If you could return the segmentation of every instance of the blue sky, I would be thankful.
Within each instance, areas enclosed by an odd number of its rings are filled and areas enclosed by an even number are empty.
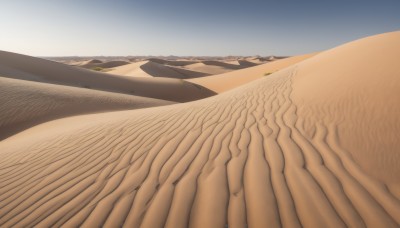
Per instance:
[[[199,1],[183,0],[64,0],[0,0],[0,50],[8,51],[37,56],[145,55],[294,55],[328,49],[348,41],[371,35],[400,29],[400,0],[365,1],[351,0],[326,1],[322,0],[279,0],[205,0]]]

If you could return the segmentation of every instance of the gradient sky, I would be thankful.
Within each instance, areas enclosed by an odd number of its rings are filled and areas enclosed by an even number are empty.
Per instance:
[[[400,0],[302,0],[205,0],[199,1],[185,0],[12,0],[0,0],[0,50],[8,51],[37,56],[68,56],[123,55],[293,55],[328,49],[348,41],[371,35],[400,29]]]

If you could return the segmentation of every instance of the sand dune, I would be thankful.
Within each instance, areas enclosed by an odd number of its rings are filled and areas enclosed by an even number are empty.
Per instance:
[[[132,63],[122,66],[116,67],[107,72],[110,74],[118,75],[136,77],[154,77],[152,76],[141,69],[140,67],[145,64],[149,62],[147,61],[140,61],[138,62]]]
[[[259,64],[262,63],[274,61],[281,59],[287,58],[287,56],[270,56],[266,57],[254,57],[246,58],[246,61],[250,61],[250,62]]]
[[[161,64],[150,60],[145,60],[147,61],[142,61],[133,63],[123,66],[115,68],[107,72],[111,74],[118,75],[138,77],[158,77],[173,78],[184,79],[202,77],[207,76],[210,74],[190,70]]]
[[[89,60],[84,63],[86,64],[99,64],[103,63],[103,61],[95,59],[91,59],[93,60]]]
[[[90,59],[92,60],[86,60],[80,61],[72,60],[65,62],[59,60],[58,62],[59,62],[72,66],[80,67],[82,68],[89,69],[102,72],[106,72],[113,68],[129,64],[130,63],[129,61],[117,60],[103,61],[95,59]]]
[[[13,226],[120,227],[281,227],[398,227],[400,223],[399,159],[400,138],[399,99],[400,83],[398,61],[400,57],[400,31],[359,40],[325,52],[240,87],[213,97],[193,102],[146,109],[80,116],[57,120],[37,126],[0,142],[0,226]],[[240,70],[246,77],[256,71],[251,69]],[[259,72],[264,71],[267,64],[259,67]]]
[[[238,60],[238,61],[240,65],[240,66],[244,67],[248,67],[257,66],[258,64],[258,63],[246,60]]]
[[[202,60],[196,63],[185,65],[181,67],[183,68],[212,75],[221,74],[229,72],[240,69],[242,69],[255,66],[260,64],[265,63],[265,61],[263,62],[259,61],[256,63],[241,59],[235,59],[233,60],[226,59],[222,60]]]
[[[62,117],[89,113],[142,108],[172,104],[173,102],[120,94],[79,88],[41,83],[27,81],[0,77],[0,139],[37,124]]]
[[[0,53],[0,75],[11,78],[51,83],[96,89],[106,91],[122,93],[173,101],[182,102],[196,100],[213,95],[214,93],[200,86],[189,83],[178,79],[168,78],[135,78],[131,77],[115,76],[108,74],[84,69],[46,60],[2,51]],[[180,95],[185,93],[185,97]]]
[[[194,71],[202,72],[211,75],[220,74],[230,72],[235,69],[233,69],[225,66],[221,66],[222,64],[222,62],[216,61],[212,61],[218,63],[218,65],[205,64],[204,62],[195,63],[193,64],[187,65],[183,68],[188,69]],[[237,65],[236,65],[236,69],[242,69]]]
[[[149,61],[165,65],[176,66],[184,66],[192,64],[197,62],[198,61],[186,60],[167,60],[156,58],[150,58]]]
[[[233,61],[214,61],[208,60],[206,61],[202,61],[203,64],[213,66],[219,66],[228,69],[234,70],[241,69],[245,68],[245,67],[240,65],[240,61],[242,60],[237,60],[233,62],[235,63],[230,63]]]
[[[103,62],[103,61],[96,59],[85,60],[73,59],[58,59],[54,60],[54,61],[63,63],[68,65],[75,66],[84,66],[89,65],[102,64]]]
[[[97,67],[104,68],[112,68],[125,65],[131,63],[127,61],[117,60],[103,62],[99,60],[89,60],[87,61],[83,61],[76,64],[69,64],[89,69]]]
[[[234,70],[243,69],[247,67],[247,66],[240,65],[238,60],[223,61],[211,60],[206,60],[195,64],[187,65],[184,67],[187,69],[198,71],[210,74],[212,75],[225,73],[230,72]]]
[[[305,127],[309,134],[314,134],[315,129],[308,122],[318,119],[326,124],[330,122],[340,122],[338,129],[340,140],[344,147],[348,148],[351,155],[369,174],[378,177],[383,180],[400,183],[400,162],[399,158],[400,128],[400,85],[400,32],[396,32],[367,38],[360,41],[353,42],[323,53],[317,57],[305,61],[297,71],[303,77],[296,77],[293,84],[297,90],[293,93],[294,101],[299,104],[298,114],[305,116]],[[345,58],[334,58],[338,55],[345,56]],[[338,110],[331,110],[333,107]],[[398,192],[400,196],[400,188]]]
[[[189,79],[187,81],[200,85],[213,91],[219,93],[235,88],[244,84],[252,81],[261,78],[267,74],[270,74],[311,57],[317,53],[310,54],[302,55],[278,60],[249,68],[250,69],[243,69],[235,71],[222,74],[199,78]]]
[[[246,60],[199,60],[195,61],[189,60],[179,60],[149,59],[148,60],[135,62],[124,66],[116,67],[107,72],[111,74],[138,77],[163,77],[184,79],[199,78],[207,76],[225,73],[244,68],[255,66],[260,64],[250,62]]]

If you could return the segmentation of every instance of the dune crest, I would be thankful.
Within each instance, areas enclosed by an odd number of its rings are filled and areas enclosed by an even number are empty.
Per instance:
[[[296,227],[398,227],[400,223],[399,177],[381,178],[398,170],[389,163],[398,158],[395,149],[400,147],[400,141],[371,140],[378,133],[386,134],[384,126],[395,123],[389,131],[398,137],[392,130],[400,130],[396,111],[400,106],[398,102],[385,103],[399,86],[398,66],[394,64],[400,52],[400,32],[394,32],[356,41],[326,52],[240,87],[213,97],[193,102],[139,110],[81,116],[58,120],[34,127],[0,143],[0,226],[12,226],[121,227]],[[354,125],[347,124],[345,115],[349,113],[349,121],[353,120],[355,112],[382,109],[365,115]],[[365,170],[365,160],[374,169],[380,169],[382,164],[389,164],[376,177]],[[366,148],[370,149],[361,160],[358,156],[362,151],[356,148],[361,141],[368,141]],[[372,156],[379,145],[394,150],[379,151],[384,160],[378,161]],[[384,68],[372,69],[371,61],[387,61]],[[39,128],[49,130],[36,137],[26,137]],[[364,80],[358,87],[353,88],[353,81]],[[355,104],[370,99],[359,108]],[[310,78],[318,81],[307,85]],[[384,49],[385,56],[379,54]],[[372,91],[365,93],[366,88]]]

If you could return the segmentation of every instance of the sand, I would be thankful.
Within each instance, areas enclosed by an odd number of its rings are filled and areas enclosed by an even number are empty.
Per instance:
[[[17,54],[0,51],[0,74],[4,77],[57,84],[74,86],[93,89],[153,98],[178,102],[184,102],[196,100],[214,95],[215,93],[201,86],[190,83],[179,79],[171,78],[142,78],[118,76],[94,71],[46,60]],[[185,96],[180,95],[185,93]]]
[[[73,64],[69,64],[72,65],[90,69],[99,68],[103,68],[105,69],[110,68],[114,68],[116,67],[125,65],[131,63],[127,61],[117,60],[110,61],[104,62],[103,62],[99,60],[94,59],[92,60],[83,61]]]
[[[11,135],[17,132],[43,122],[63,117],[82,114],[121,110],[134,109],[165,105],[172,104],[173,102],[122,94],[106,92],[95,90],[66,86],[48,84],[0,77],[0,139]]]
[[[265,62],[254,63],[246,60],[231,60],[227,59],[217,60],[168,60],[151,58],[143,61],[139,61],[126,65],[112,68],[106,71],[106,72],[111,74],[135,77],[161,77],[185,79],[199,78],[207,76],[225,73],[258,65]]]
[[[214,92],[219,93],[232,89],[257,79],[259,79],[269,74],[276,72],[289,66],[297,63],[302,61],[315,55],[317,53],[313,53],[309,54],[301,55],[278,60],[260,65],[251,67],[252,68],[238,70],[222,74],[214,75],[206,77],[190,79],[186,80],[209,89]]]
[[[211,60],[207,60],[185,66],[186,70],[187,69],[203,72],[211,75],[220,74],[230,72],[234,70],[243,69],[249,66],[246,66],[240,65],[238,61],[237,60],[233,61],[224,61]]]
[[[188,70],[186,69],[173,66],[166,65],[150,60],[141,61],[122,66],[111,69],[106,73],[117,75],[136,77],[154,77],[173,78],[182,79],[202,77],[210,75],[210,74],[205,73],[197,71]]]
[[[55,120],[38,125],[0,142],[0,226],[10,226],[121,227],[376,227],[398,227],[400,223],[399,165],[400,129],[398,114],[400,89],[399,66],[395,64],[400,58],[400,31],[362,39],[321,53],[264,77],[228,91],[232,85],[228,84],[225,92],[209,98],[187,103],[117,112],[77,116]],[[268,64],[240,70],[244,76],[263,71]]]

